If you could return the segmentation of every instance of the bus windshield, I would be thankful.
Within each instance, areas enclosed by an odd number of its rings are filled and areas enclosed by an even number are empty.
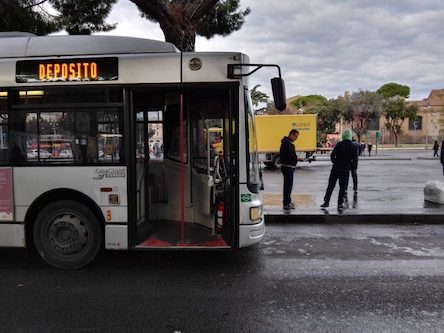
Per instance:
[[[259,171],[259,159],[257,147],[256,126],[255,128],[254,116],[252,108],[252,104],[250,95],[249,90],[245,87],[245,99],[246,121],[246,129],[248,141],[247,148],[247,159],[248,165],[247,169],[248,175],[248,187],[251,192],[255,193],[259,193],[260,176]]]

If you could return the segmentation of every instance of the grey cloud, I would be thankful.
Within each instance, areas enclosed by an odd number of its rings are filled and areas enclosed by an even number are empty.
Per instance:
[[[196,51],[240,51],[249,55],[252,62],[259,63],[278,63],[282,68],[287,85],[287,95],[320,94],[330,98],[342,95],[344,91],[355,91],[359,89],[375,90],[386,82],[397,82],[411,86],[411,99],[426,98],[431,89],[444,88],[442,77],[442,56],[444,52],[444,0],[308,0],[304,1],[298,0],[242,0],[241,8],[250,7],[252,11],[248,16],[242,29],[225,38],[219,37],[208,40],[197,38]],[[127,0],[119,0],[120,9],[110,21],[118,21],[119,27],[113,34],[163,39],[162,33],[157,25],[142,19],[133,4]],[[250,85],[261,84],[263,91],[270,95],[269,78],[276,74],[270,70],[256,72],[250,79]]]

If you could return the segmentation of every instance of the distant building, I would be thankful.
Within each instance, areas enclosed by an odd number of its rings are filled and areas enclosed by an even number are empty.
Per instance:
[[[287,106],[284,111],[282,111],[283,114],[287,114],[304,113],[303,108],[297,107],[296,107],[290,103],[294,101],[294,100],[300,97],[303,97],[298,95],[299,96],[295,96],[287,98],[286,101]],[[276,114],[280,112],[276,110]]]
[[[415,104],[418,106],[417,119],[405,119],[402,126],[403,134],[398,136],[398,144],[419,144],[432,145],[435,140],[441,142],[444,138],[444,89],[435,89],[430,92],[428,97],[422,100],[414,101],[407,101],[407,105]],[[382,115],[379,119],[374,119],[370,124],[368,133],[364,135],[361,139],[367,141],[376,142],[376,132],[379,131],[381,135],[378,142],[384,144],[393,144],[395,139],[390,136],[390,132],[385,128],[386,120]],[[300,113],[304,113],[304,106],[296,107],[290,103],[301,96],[294,96],[287,99],[287,107],[283,113],[288,113],[293,114]],[[341,133],[344,128],[348,128],[347,124],[337,123],[337,132]],[[349,95],[349,92],[345,92],[344,96]]]
[[[411,143],[430,145],[436,140],[441,141],[444,135],[444,89],[437,89],[431,91],[427,99],[416,101],[407,101],[407,105],[415,104],[418,106],[417,119],[405,119],[402,128],[403,133],[398,138],[398,144],[413,144]],[[390,137],[389,131],[385,128],[386,120],[384,116],[381,116],[379,120],[373,121],[370,125],[369,132],[367,135],[368,141],[375,141],[376,131],[381,131],[381,136],[380,143],[387,144],[394,143],[394,139]]]

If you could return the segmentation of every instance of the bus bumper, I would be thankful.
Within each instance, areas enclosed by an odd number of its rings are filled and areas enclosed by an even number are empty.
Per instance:
[[[249,225],[240,225],[239,230],[239,247],[246,247],[250,246],[259,242],[264,238],[265,232],[265,223],[263,218],[260,223]]]

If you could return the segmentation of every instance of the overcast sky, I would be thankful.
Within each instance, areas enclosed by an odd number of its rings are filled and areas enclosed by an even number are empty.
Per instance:
[[[430,90],[444,88],[444,0],[241,0],[241,8],[250,7],[251,11],[243,27],[227,37],[216,37],[209,40],[198,37],[196,43],[196,51],[240,51],[249,55],[251,63],[279,63],[286,84],[287,96],[318,94],[331,98],[343,95],[344,91],[354,92],[360,89],[376,91],[383,84],[391,82],[407,85],[411,88],[410,100],[420,100],[428,97]],[[135,5],[128,0],[119,0],[107,21],[118,23],[118,27],[108,34],[165,40],[159,25],[141,18]],[[271,96],[269,78],[276,74],[271,68],[255,73],[250,82],[251,87],[260,83],[260,89]]]

